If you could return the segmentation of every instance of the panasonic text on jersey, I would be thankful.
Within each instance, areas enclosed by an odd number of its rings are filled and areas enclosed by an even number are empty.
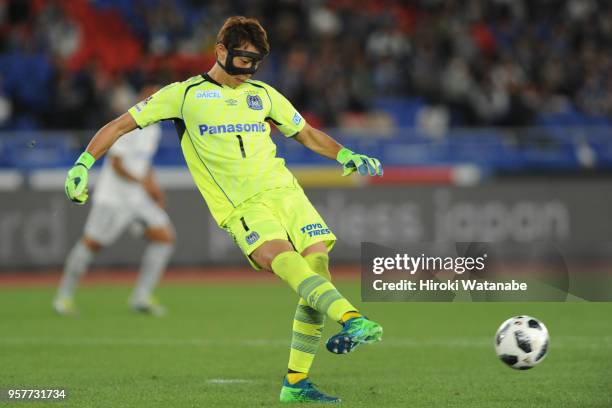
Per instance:
[[[256,123],[247,123],[231,124],[211,125],[203,124],[199,125],[199,129],[200,135],[209,134],[229,133],[248,132],[257,132],[264,133],[267,129],[265,122],[258,122]]]

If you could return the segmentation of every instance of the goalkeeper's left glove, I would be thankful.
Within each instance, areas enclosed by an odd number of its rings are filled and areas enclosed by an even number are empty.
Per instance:
[[[361,175],[365,175],[376,176],[374,175],[382,176],[383,172],[382,165],[378,159],[355,153],[344,147],[338,152],[336,160],[344,167],[343,176],[346,176],[356,171]]]
[[[74,202],[81,205],[87,201],[88,197],[88,192],[87,188],[88,180],[88,170],[92,167],[95,162],[95,157],[88,152],[84,152],[79,157],[72,168],[68,172],[65,182],[65,192],[69,199]]]

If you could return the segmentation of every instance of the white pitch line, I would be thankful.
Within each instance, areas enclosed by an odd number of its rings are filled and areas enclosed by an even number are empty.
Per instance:
[[[189,339],[171,338],[134,338],[112,337],[83,337],[61,338],[17,337],[0,337],[0,344],[15,345],[46,345],[69,346],[167,346],[175,347],[178,346],[193,346],[197,347],[220,346],[228,344],[243,346],[279,346],[288,344],[288,340],[277,340],[255,339],[251,340],[247,339],[238,341],[232,340]]]
[[[89,346],[93,347],[104,346],[173,347],[189,346],[194,347],[222,347],[230,345],[249,347],[288,347],[291,339],[245,339],[241,340],[221,339],[210,339],[150,338],[95,337],[76,337],[68,338],[46,337],[0,337],[0,344],[8,346],[36,345],[47,346]],[[409,338],[388,338],[375,345],[376,347],[405,348],[437,347],[444,348],[485,348],[492,347],[493,341],[493,335],[489,338],[482,337],[468,338],[446,338],[421,340]],[[598,337],[562,336],[558,337],[552,336],[550,345],[555,348],[612,348],[612,337]]]
[[[255,380],[243,379],[231,379],[219,378],[215,378],[213,379],[209,379],[205,381],[206,383],[213,384],[239,384],[252,383],[256,382]]]

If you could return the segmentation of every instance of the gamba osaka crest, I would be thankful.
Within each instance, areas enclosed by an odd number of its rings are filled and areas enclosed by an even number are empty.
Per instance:
[[[263,104],[262,100],[259,95],[247,95],[247,104],[250,109],[257,110],[262,110],[263,108]]]
[[[255,243],[255,242],[259,240],[260,236],[257,232],[254,231],[249,234],[249,235],[245,237],[247,244],[251,245]]]

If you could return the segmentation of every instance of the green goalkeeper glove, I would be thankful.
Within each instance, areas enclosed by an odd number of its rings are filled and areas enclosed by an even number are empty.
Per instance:
[[[95,162],[95,157],[88,152],[85,152],[80,155],[75,164],[69,171],[65,183],[65,192],[69,199],[74,202],[81,205],[87,201],[88,197],[88,191],[87,187],[88,181],[88,170],[92,167]]]
[[[338,153],[336,160],[342,165],[344,169],[343,176],[346,176],[356,171],[361,175],[365,175],[376,176],[374,175],[383,176],[383,171],[382,166],[379,160],[360,154],[355,153],[348,149],[343,147]]]

